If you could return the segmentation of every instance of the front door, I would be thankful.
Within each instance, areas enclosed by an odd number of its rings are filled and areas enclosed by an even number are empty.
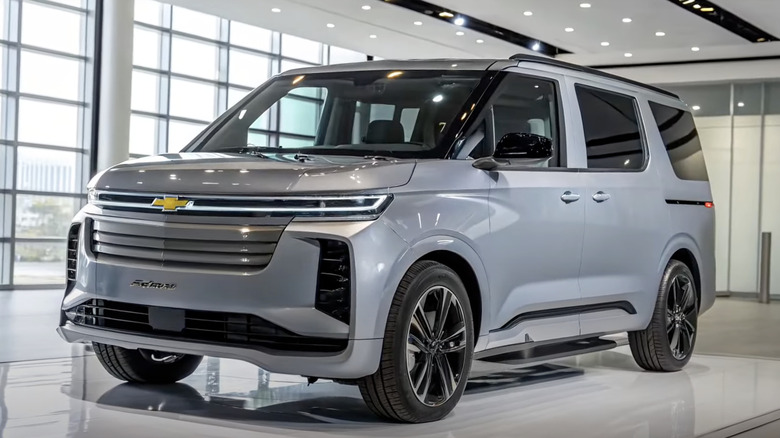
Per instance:
[[[510,162],[489,173],[495,182],[490,192],[490,234],[484,237],[483,255],[491,290],[491,330],[488,349],[516,343],[572,337],[579,335],[579,320],[576,307],[581,299],[578,282],[585,216],[584,185],[582,174],[567,168],[562,150],[565,144],[560,103],[560,80],[510,73],[504,80],[492,102],[486,139],[495,143],[508,133],[531,133],[551,138],[555,147],[554,157],[546,163]]]

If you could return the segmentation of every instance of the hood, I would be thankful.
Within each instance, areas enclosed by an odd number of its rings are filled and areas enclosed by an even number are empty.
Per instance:
[[[407,184],[415,168],[415,160],[377,160],[351,156],[312,156],[302,161],[296,160],[294,155],[272,154],[265,158],[242,154],[210,153],[182,153],[153,156],[130,161],[114,166],[96,177],[90,186],[98,190],[123,191],[135,191],[151,193],[244,195],[357,192],[395,187]]]

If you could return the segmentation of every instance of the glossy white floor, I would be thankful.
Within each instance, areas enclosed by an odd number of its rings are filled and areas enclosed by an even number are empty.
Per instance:
[[[730,437],[780,418],[780,361],[698,354],[683,372],[668,374],[644,373],[637,368],[626,347],[563,360],[535,368],[512,370],[482,363],[476,368],[493,373],[472,378],[463,398],[454,413],[441,422],[419,425],[382,424],[365,408],[356,388],[321,381],[308,387],[301,377],[270,374],[242,362],[207,358],[192,377],[174,386],[142,387],[124,384],[109,377],[90,353],[77,346],[42,353],[33,360],[18,361],[20,339],[2,335],[9,332],[0,329],[0,363],[4,351],[16,351],[14,358],[0,365],[0,438],[78,437],[82,438],[179,437],[347,436],[396,437],[485,437],[489,436],[635,438]],[[764,428],[751,431],[749,437],[778,436]],[[73,357],[47,359],[65,353]],[[56,340],[46,338],[38,348]],[[44,322],[32,317],[30,323]]]
[[[283,436],[462,437],[508,436],[539,437],[670,437],[697,437],[780,410],[780,361],[709,356],[696,356],[684,372],[663,375],[638,372],[625,346],[615,350],[587,355],[536,368],[501,372],[470,380],[467,392],[452,415],[440,422],[421,425],[386,424],[377,421],[364,407],[356,388],[324,382],[308,386],[299,376],[271,375],[238,361],[206,359],[197,373],[183,383],[174,386],[144,387],[122,384],[105,374],[93,356],[0,364],[0,436],[4,438],[35,437],[123,438],[128,437],[238,437]]]

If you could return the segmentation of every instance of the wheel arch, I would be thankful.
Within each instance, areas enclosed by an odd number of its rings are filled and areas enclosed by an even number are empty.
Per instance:
[[[674,236],[665,249],[658,268],[658,280],[659,282],[670,260],[676,260],[685,264],[691,271],[693,275],[696,288],[696,297],[700,307],[708,308],[712,303],[702,302],[704,297],[702,287],[704,282],[702,268],[702,258],[700,250],[694,239],[690,236],[686,234],[681,234]]]

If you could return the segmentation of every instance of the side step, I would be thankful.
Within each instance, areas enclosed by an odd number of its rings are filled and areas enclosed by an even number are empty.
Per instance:
[[[527,343],[487,350],[475,354],[475,359],[486,362],[520,366],[533,364],[571,356],[607,350],[618,347],[617,341],[592,337],[594,338],[575,339],[567,341],[548,343]]]

